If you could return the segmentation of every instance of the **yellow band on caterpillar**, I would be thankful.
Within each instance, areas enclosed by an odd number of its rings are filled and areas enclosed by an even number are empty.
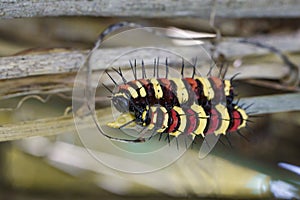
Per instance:
[[[241,108],[236,105],[235,108],[240,114],[242,119],[242,123],[239,125],[238,129],[245,127],[246,127],[246,123],[248,118],[248,116],[244,109]]]
[[[121,92],[115,94],[112,96],[117,97],[123,97],[127,99],[128,99],[128,97],[125,93]]]
[[[150,106],[146,106],[146,110],[143,111],[142,116],[142,120],[145,121],[146,121],[147,114],[149,107]]]
[[[159,110],[160,108],[164,116],[164,118],[161,131],[162,132],[168,127],[168,123],[169,117],[168,113],[165,107],[159,107]]]
[[[178,130],[172,133],[169,134],[176,137],[177,137],[182,133],[184,132],[186,124],[187,124],[187,118],[183,110],[182,109],[182,108],[175,106],[172,108],[179,114],[180,120],[180,125],[178,129],[176,129]]]
[[[161,111],[163,115],[162,118],[163,116],[163,121],[161,127],[159,129],[155,130],[160,133],[164,131],[168,126],[168,114],[166,108],[162,107],[158,106],[160,107],[158,107],[155,106],[150,108],[151,110],[152,115],[153,113],[153,118],[151,123],[150,126],[151,124],[154,128],[158,120],[157,121],[158,114],[157,110],[160,109],[160,111]]]
[[[152,83],[155,94],[155,96],[158,100],[159,99],[163,97],[163,92],[161,86],[157,80],[157,79],[152,78],[151,80],[150,78],[150,82]]]
[[[219,129],[215,130],[215,135],[223,134],[225,135],[228,128],[230,124],[230,115],[229,115],[227,107],[221,104],[217,104],[215,107],[218,113],[222,114],[221,115],[219,119],[219,123],[220,123],[218,128]]]
[[[203,92],[205,97],[206,96],[208,100],[210,100],[214,98],[214,91],[212,87],[211,88],[211,84],[207,78],[199,77],[194,78],[198,80],[202,83],[203,87]]]
[[[183,79],[176,78],[172,78],[169,80],[171,80],[176,84],[177,88],[176,95],[180,104],[184,103],[188,100],[189,96],[188,92],[184,83],[182,80]]]
[[[201,134],[204,138],[204,131],[207,125],[207,121],[209,117],[210,116],[207,116],[203,108],[201,108],[203,107],[196,104],[193,104],[191,107],[193,111],[197,113],[199,115],[197,116],[199,121],[198,125],[199,124],[197,128],[194,132],[195,135],[199,135]]]
[[[229,96],[230,94],[231,83],[230,80],[224,80],[224,88],[225,96]]]
[[[139,88],[140,95],[141,97],[145,97],[146,95],[147,94],[145,89],[142,84],[138,81],[137,81],[134,83],[138,86],[136,87]]]
[[[138,97],[139,96],[136,90],[133,88],[129,86],[127,87],[129,88],[127,88],[130,93],[130,94],[134,99]]]

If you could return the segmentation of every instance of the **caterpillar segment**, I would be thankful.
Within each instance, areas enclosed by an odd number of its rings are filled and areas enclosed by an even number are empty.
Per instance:
[[[230,125],[228,131],[229,132],[233,132],[237,131],[242,128],[246,127],[248,118],[249,118],[245,110],[236,105],[233,105],[231,111],[229,108],[230,120]]]
[[[209,125],[207,126],[207,130],[205,130],[206,134],[210,134],[214,133],[216,135],[224,134],[225,135],[230,124],[230,116],[227,107],[221,104],[217,104],[217,105],[211,108],[210,115]]]
[[[175,95],[177,98],[180,105],[186,103],[191,104],[191,102],[194,102],[194,97],[193,93],[191,89],[191,87],[185,79],[173,78],[171,78],[170,81],[173,82],[173,88],[170,88],[171,91],[175,90]]]

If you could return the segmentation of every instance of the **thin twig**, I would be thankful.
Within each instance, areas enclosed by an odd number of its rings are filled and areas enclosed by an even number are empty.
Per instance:
[[[98,1],[74,0],[64,1],[54,0],[50,1],[36,0],[17,0],[13,1],[4,1],[0,4],[1,18],[39,17],[52,16],[120,16],[124,17],[128,16],[133,17],[156,18],[160,17],[194,17],[209,18],[212,9],[214,5],[215,0],[199,1],[189,0],[185,1],[159,0],[148,1],[144,0],[106,0]],[[216,17],[227,17],[231,18],[252,17],[296,17],[300,15],[300,5],[298,1],[291,0],[287,0],[283,2],[271,0],[249,1],[228,0],[226,1],[217,1],[215,10],[216,14]]]

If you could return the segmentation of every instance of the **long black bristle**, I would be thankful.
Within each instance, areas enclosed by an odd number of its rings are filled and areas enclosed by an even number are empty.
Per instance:
[[[249,126],[244,127],[252,134],[254,133],[254,129],[252,128],[248,125]]]
[[[257,112],[247,112],[246,114],[251,118],[261,118],[265,117],[261,115],[259,116],[255,115],[254,117],[252,114],[256,114],[259,112],[255,111]],[[250,115],[252,116],[249,116]]]
[[[113,70],[121,77],[124,84],[128,83],[127,82],[127,81],[124,77],[122,73],[120,66],[118,71],[117,69],[116,69],[112,67],[112,71]]]
[[[137,63],[135,58],[134,62],[134,66],[135,72],[136,78],[137,76]]]
[[[221,138],[218,140],[223,146],[226,146],[224,142],[223,142]]]
[[[165,78],[167,79],[168,78],[169,68],[168,63],[168,59],[167,57],[165,63],[166,61],[166,74]]]
[[[182,61],[181,72],[181,77],[184,78],[184,59],[182,57]]]
[[[118,85],[115,81],[107,71],[106,69],[105,72],[116,86],[118,86]]]
[[[142,77],[143,79],[147,78],[145,68],[144,62],[142,59]]]
[[[230,78],[230,82],[232,83],[235,78],[242,73],[239,72],[235,74]]]
[[[135,80],[137,80],[136,71],[135,69],[134,71],[134,67],[131,61],[132,60],[129,60],[130,66]],[[136,66],[135,67],[136,69]]]
[[[228,143],[231,148],[233,148],[233,146],[230,140],[227,135],[224,135],[226,140],[227,140]]]
[[[119,68],[119,73],[125,85],[127,82],[127,81],[123,75],[120,67]]]
[[[196,56],[193,67],[192,78],[194,79],[195,74],[196,72],[197,58]]]
[[[153,70],[153,77],[155,77],[156,71],[156,58],[154,59]]]
[[[254,105],[254,103],[249,104],[248,106],[244,107],[242,107],[245,111],[250,108],[250,107]]]
[[[254,121],[247,119],[246,122],[253,123],[254,123]]]
[[[166,137],[167,139],[169,146],[170,144],[170,135],[168,133]]]
[[[248,142],[250,142],[250,140],[240,132],[240,130],[235,131],[239,134],[237,135],[239,135],[243,138]]]
[[[159,141],[160,141],[162,137],[162,133],[158,134],[161,135],[159,137]]]
[[[112,94],[114,94],[112,90],[107,86],[103,83],[101,84]]]
[[[121,129],[127,126],[135,121],[135,119],[131,120],[120,126],[119,129]]]
[[[156,71],[157,73],[156,77],[159,78],[159,56],[157,59],[157,67]]]
[[[211,72],[212,74],[212,70],[214,67],[214,63],[212,63],[206,76],[208,77],[212,76]]]

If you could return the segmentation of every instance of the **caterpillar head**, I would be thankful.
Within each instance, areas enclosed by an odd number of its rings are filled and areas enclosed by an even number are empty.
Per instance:
[[[129,108],[130,104],[129,105],[130,100],[128,96],[124,93],[118,93],[114,94],[112,98],[112,102],[114,106],[119,112],[124,113],[129,112]]]

